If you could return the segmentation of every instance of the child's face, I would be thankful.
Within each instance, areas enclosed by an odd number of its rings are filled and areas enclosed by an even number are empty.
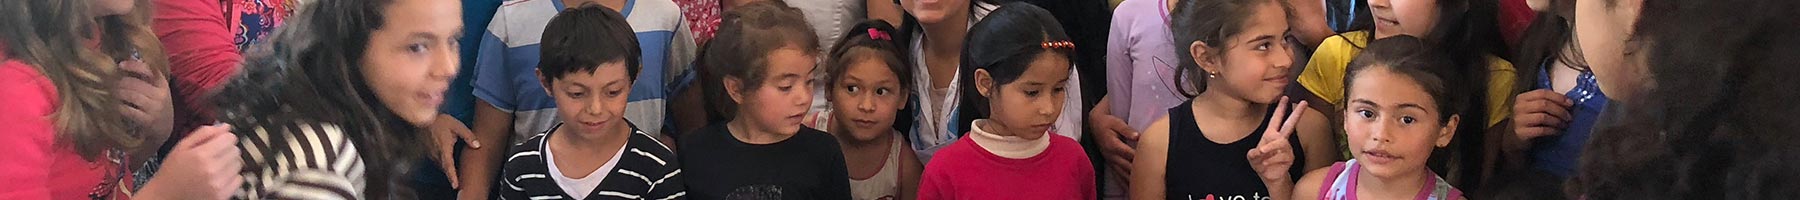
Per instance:
[[[742,82],[727,81],[727,87],[735,101],[739,103],[739,118],[748,119],[750,123],[768,132],[784,134],[795,134],[801,127],[802,118],[807,112],[812,100],[812,71],[816,60],[807,52],[797,48],[787,47],[774,50],[767,56],[768,68],[764,71],[765,79],[760,86],[741,91],[737,90]]]
[[[1258,9],[1247,22],[1244,32],[1226,41],[1230,45],[1214,45],[1226,47],[1223,59],[1207,59],[1211,66],[1207,70],[1220,73],[1215,80],[1210,81],[1208,86],[1221,92],[1246,99],[1258,103],[1270,103],[1276,100],[1288,83],[1292,81],[1287,72],[1293,62],[1292,52],[1284,37],[1288,31],[1288,27],[1283,9],[1277,3],[1266,3],[1253,9]]]
[[[1433,148],[1449,144],[1459,117],[1454,116],[1449,119],[1441,119],[1437,104],[1416,81],[1409,77],[1395,73],[1386,67],[1372,66],[1354,77],[1349,96],[1350,101],[1344,113],[1346,119],[1344,125],[1349,138],[1349,148],[1372,176],[1397,177],[1414,173],[1422,173]]]
[[[1000,130],[987,130],[998,131],[1027,139],[1036,139],[1042,137],[1053,125],[1061,113],[1066,94],[1066,87],[1071,68],[1070,60],[1055,53],[1042,53],[1029,64],[1029,68],[1017,79],[1010,83],[996,86],[985,70],[976,70],[977,77],[979,84],[980,93],[989,99],[990,119],[994,121],[993,127]],[[1079,131],[1077,130],[1059,130],[1063,131]]]
[[[623,115],[633,82],[630,78],[624,62],[611,62],[599,65],[593,72],[579,72],[565,74],[560,78],[549,83],[544,87],[546,91],[555,100],[558,115],[564,122],[564,127],[583,135],[607,133],[606,130],[621,130],[626,125]],[[540,80],[549,80],[539,71]]]
[[[1607,6],[1605,0],[1585,0],[1576,2],[1575,21],[1573,25],[1575,37],[1586,61],[1590,66],[1602,91],[1615,101],[1631,101],[1641,86],[1648,85],[1645,80],[1649,77],[1647,66],[1643,64],[1644,53],[1638,53],[1636,57],[1625,55],[1626,49],[1633,48],[1626,42],[1636,24],[1641,7],[1642,0],[1613,0],[1617,5]]]
[[[384,26],[371,31],[360,71],[371,90],[380,102],[406,121],[415,125],[423,125],[435,120],[447,86],[458,70],[458,40],[462,29],[460,4],[445,0],[396,0],[382,13],[385,17]]]
[[[1434,36],[1427,35],[1434,27],[1440,15],[1437,0],[1369,0],[1375,26],[1374,30],[1376,38],[1384,38],[1399,35],[1410,35],[1422,38],[1430,38]]]
[[[912,14],[920,23],[927,24],[935,24],[951,18],[955,15],[967,15],[970,8],[970,0],[900,0],[900,4],[906,12]]]
[[[841,127],[851,133],[839,137],[847,136],[858,141],[866,141],[873,140],[884,134],[890,134],[896,115],[906,98],[906,89],[900,88],[900,80],[889,68],[886,63],[874,58],[858,60],[846,68],[836,87],[829,89],[833,110],[834,127]]]

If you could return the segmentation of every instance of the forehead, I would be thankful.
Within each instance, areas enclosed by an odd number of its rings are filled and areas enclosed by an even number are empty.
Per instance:
[[[766,61],[767,66],[764,73],[771,77],[789,75],[801,75],[810,74],[816,62],[813,56],[797,48],[789,47],[785,47],[776,49],[768,54]]]
[[[889,80],[897,79],[896,75],[887,64],[887,63],[879,59],[860,59],[850,63],[845,69],[844,77],[854,77],[858,79],[866,81]]]
[[[577,70],[563,75],[559,82],[564,82],[579,83],[585,85],[597,87],[607,83],[623,80],[629,81],[628,72],[623,62],[610,62],[601,64],[592,71],[587,71]]]
[[[1019,80],[1037,82],[1050,83],[1068,79],[1072,65],[1068,58],[1056,53],[1040,53],[1028,66]]]
[[[1409,104],[1418,105],[1427,110],[1436,110],[1436,103],[1420,84],[1411,77],[1396,73],[1386,66],[1369,66],[1371,67],[1360,72],[1355,76],[1350,78],[1352,82],[1347,94],[1349,100],[1367,100],[1379,106],[1391,108],[1403,104]]]
[[[1289,27],[1286,10],[1282,8],[1280,2],[1267,1],[1253,7],[1254,11],[1244,24],[1245,28],[1245,32],[1241,33],[1239,38],[1248,39],[1254,39],[1254,37],[1243,37],[1243,36],[1266,35],[1279,35],[1287,31]]]

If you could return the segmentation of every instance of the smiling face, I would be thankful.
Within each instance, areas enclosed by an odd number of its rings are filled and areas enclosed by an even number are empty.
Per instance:
[[[1400,177],[1414,173],[1422,173],[1434,148],[1448,145],[1453,135],[1459,117],[1453,116],[1448,119],[1440,119],[1439,106],[1420,84],[1410,77],[1396,73],[1387,66],[1370,66],[1353,78],[1348,95],[1349,103],[1344,112],[1344,126],[1349,139],[1349,148],[1363,165],[1365,170],[1373,175],[1383,177]]]
[[[998,129],[989,131],[998,131],[1022,138],[1035,140],[1043,136],[1053,125],[1061,113],[1065,99],[1071,64],[1067,58],[1055,53],[1041,53],[1029,64],[1027,69],[1016,79],[1010,83],[995,85],[992,78],[985,69],[976,69],[976,79],[979,92],[988,99],[990,111],[989,119],[993,128]]]
[[[900,0],[900,3],[906,13],[912,14],[917,19],[919,23],[928,24],[934,24],[944,22],[948,19],[954,19],[956,15],[968,15],[970,10],[971,0]]]
[[[831,127],[838,127],[849,132],[848,137],[858,141],[870,141],[892,132],[896,114],[902,108],[906,98],[906,89],[900,88],[900,81],[895,73],[882,60],[870,57],[858,60],[847,66],[836,86],[829,89],[834,123]]]
[[[383,26],[371,32],[360,71],[370,89],[381,103],[406,121],[415,125],[429,124],[438,114],[438,108],[443,100],[443,94],[458,69],[458,39],[461,35],[462,27],[460,4],[444,0],[396,0],[383,11]]]
[[[1434,27],[1440,17],[1439,6],[1437,0],[1369,0],[1375,26],[1374,31],[1376,39],[1400,35],[1410,35],[1423,38],[1432,38],[1428,34]]]
[[[1226,41],[1230,45],[1220,45],[1227,48],[1223,54],[1224,59],[1215,59],[1195,58],[1204,62],[1200,65],[1210,72],[1218,72],[1219,76],[1210,80],[1207,85],[1209,91],[1216,91],[1233,96],[1244,98],[1257,103],[1270,103],[1276,100],[1288,83],[1293,80],[1288,76],[1288,70],[1293,62],[1292,53],[1285,39],[1288,28],[1284,12],[1278,3],[1264,3],[1253,9],[1258,9],[1245,25],[1244,31]],[[1203,52],[1206,50],[1196,50],[1190,52]]]
[[[727,77],[726,87],[734,101],[739,103],[738,119],[750,120],[748,124],[767,132],[782,134],[795,134],[801,127],[802,118],[807,112],[812,100],[813,67],[816,61],[808,52],[791,46],[777,49],[768,54],[766,61],[767,67],[764,71],[764,79],[760,85],[746,89],[741,87],[744,82],[738,77]]]
[[[561,78],[551,81],[544,89],[556,101],[558,115],[564,122],[564,126],[579,134],[591,136],[595,134],[616,133],[608,130],[628,130],[623,115],[633,82],[627,75],[627,68],[623,62],[611,62],[600,65],[591,72],[579,72],[564,74]],[[552,80],[546,77],[540,72],[540,80]]]

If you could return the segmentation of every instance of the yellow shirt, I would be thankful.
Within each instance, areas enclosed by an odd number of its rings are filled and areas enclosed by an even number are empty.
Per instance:
[[[1298,83],[1317,96],[1334,105],[1340,105],[1344,100],[1344,80],[1349,62],[1358,54],[1367,43],[1367,31],[1356,31],[1333,36],[1322,42],[1309,60],[1305,69],[1296,79]],[[1510,62],[1488,54],[1489,67],[1487,98],[1487,126],[1492,127],[1504,119],[1510,117],[1510,98],[1514,87],[1516,72]]]

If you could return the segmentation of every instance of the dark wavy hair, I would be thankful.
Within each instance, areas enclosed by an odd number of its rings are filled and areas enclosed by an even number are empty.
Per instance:
[[[796,45],[809,55],[818,54],[819,44],[817,36],[807,23],[801,11],[778,1],[763,1],[732,8],[723,15],[721,24],[715,38],[710,41],[703,50],[704,54],[700,58],[700,72],[703,94],[709,109],[709,121],[724,122],[736,115],[737,106],[726,90],[746,90],[760,86],[765,78],[765,72],[769,66],[767,58],[771,52],[789,45]],[[727,77],[735,77],[745,81],[739,88],[725,88],[722,81]]]
[[[1023,1],[1003,4],[969,29],[967,40],[964,44],[960,64],[959,92],[962,98],[958,112],[959,117],[954,125],[960,130],[970,130],[973,120],[985,118],[991,114],[988,99],[979,94],[974,78],[975,70],[980,69],[988,71],[996,87],[1014,82],[1028,70],[1032,61],[1042,54],[1053,54],[1064,57],[1072,62],[1075,60],[1075,48],[1045,48],[1047,42],[1066,42],[1071,41],[1060,24],[1048,11]]]
[[[394,0],[319,0],[296,15],[264,43],[255,44],[247,53],[240,73],[219,90],[217,105],[222,122],[235,125],[233,132],[244,138],[254,138],[257,128],[269,132],[270,145],[275,149],[288,149],[288,136],[302,132],[304,124],[332,124],[340,127],[350,142],[357,147],[367,169],[365,173],[368,182],[363,196],[378,199],[410,199],[411,194],[401,181],[412,168],[412,162],[421,157],[425,136],[418,128],[404,121],[378,100],[360,72],[372,31],[384,26],[383,12]],[[277,154],[273,151],[264,151],[262,157],[272,157]],[[264,166],[244,166],[245,170],[254,170]]]
[[[1800,142],[1800,125],[1792,115],[1800,112],[1800,107],[1793,103],[1800,95],[1793,87],[1799,85],[1800,65],[1800,38],[1792,35],[1800,30],[1800,20],[1793,17],[1792,12],[1800,9],[1800,1],[1782,0],[1712,0],[1708,1],[1644,0],[1633,35],[1627,38],[1627,57],[1638,54],[1647,58],[1648,77],[1618,77],[1647,79],[1647,85],[1629,101],[1615,101],[1614,107],[1608,109],[1579,160],[1578,173],[1570,184],[1570,195],[1590,199],[1782,199],[1800,195]],[[1609,0],[1608,7],[1618,6]]]

